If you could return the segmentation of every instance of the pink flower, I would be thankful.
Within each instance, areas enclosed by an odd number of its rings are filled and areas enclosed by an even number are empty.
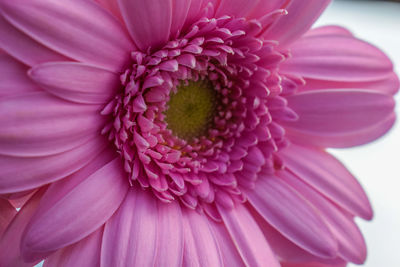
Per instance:
[[[329,147],[351,147],[375,140],[390,129],[395,119],[393,96],[400,85],[391,62],[380,50],[358,39],[342,27],[328,26],[310,30],[311,25],[331,1],[271,0],[97,0],[0,0],[0,69],[2,73],[0,81],[0,234],[0,266],[31,266],[45,259],[45,266],[296,266],[345,266],[347,262],[362,263],[367,255],[364,240],[353,218],[372,219],[372,211],[367,197],[359,184],[343,165],[324,150]],[[18,213],[10,204],[21,208]]]

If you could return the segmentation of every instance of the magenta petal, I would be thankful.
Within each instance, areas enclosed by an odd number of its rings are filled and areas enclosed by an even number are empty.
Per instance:
[[[289,137],[295,142],[311,144],[311,145],[327,147],[345,147],[359,145],[373,140],[385,133],[392,126],[393,119],[394,99],[389,95],[373,91],[361,90],[338,90],[318,90],[308,91],[287,97],[288,104],[299,116],[298,121],[286,121],[282,122],[286,129]]]
[[[302,76],[308,78],[337,81],[368,81],[382,79],[388,76],[393,70],[393,65],[389,58],[381,51],[375,47],[365,42],[348,35],[311,35],[300,39],[291,45],[291,55],[293,56],[282,64],[281,69],[282,73],[289,73]]]
[[[209,225],[208,218],[195,211],[184,208],[183,213],[184,249],[183,262],[182,266],[188,267],[195,266],[223,266],[222,256],[216,238]]]
[[[280,233],[299,246],[314,255],[324,258],[334,258],[337,254],[337,243],[334,237],[328,227],[318,213],[309,205],[305,199],[284,183],[277,177],[272,176],[270,177],[261,177],[257,182],[256,187],[253,192],[248,192],[248,199],[251,204],[267,222],[277,229]]]
[[[314,262],[296,263],[282,263],[281,266],[284,267],[345,267],[347,266],[347,262],[342,261],[341,263],[333,264],[329,264]]]
[[[181,207],[176,201],[171,203],[164,203],[158,200],[157,204],[158,208],[158,216],[157,239],[157,254],[155,258],[155,266],[181,266],[183,257],[183,251],[184,247],[183,242],[183,220],[182,216]]]
[[[183,244],[181,211],[178,203],[163,204],[155,199],[151,194],[140,189],[133,189],[129,193],[118,211],[106,225],[103,240],[101,260],[101,266],[180,266],[182,259]]]
[[[108,220],[117,209],[125,197],[128,187],[125,174],[121,165],[121,160],[117,158],[112,161],[86,179],[61,198],[53,202],[50,200],[47,201],[54,205],[45,210],[41,209],[31,221],[25,232],[21,242],[21,249],[24,259],[30,261],[37,259],[48,253],[76,242],[84,238],[97,229]]]
[[[120,11],[119,9],[118,2],[115,0],[94,0],[98,3],[104,8],[114,15],[117,18],[122,22],[123,22],[122,16]]]
[[[335,25],[330,25],[326,26],[323,26],[314,28],[310,30],[304,34],[304,37],[318,36],[329,35],[338,36],[336,35],[345,36],[353,36],[353,34],[347,29],[343,27]]]
[[[101,259],[101,266],[153,266],[155,258],[154,253],[157,247],[157,214],[155,211],[157,207],[156,200],[147,192],[143,192],[140,188],[129,191],[119,210],[115,214],[106,224],[103,239]]]
[[[0,70],[1,74],[0,85],[0,97],[10,96],[20,94],[34,92],[38,90],[36,85],[26,76],[28,68],[14,59],[10,56],[6,54],[0,52]]]
[[[332,201],[355,215],[367,219],[372,219],[372,210],[370,204],[366,195],[359,183],[343,165],[331,155],[323,151],[315,149],[303,147],[291,144],[288,148],[281,151],[279,155],[284,161],[287,169],[294,173],[305,182],[327,197]]]
[[[98,115],[100,107],[92,105],[83,105],[75,104],[61,100],[44,92],[39,92],[0,99],[0,126],[0,154],[4,155],[23,156],[45,156],[67,151],[85,143],[90,138],[95,134],[99,132],[106,119]]]
[[[216,15],[217,17],[227,15],[239,18],[242,17],[247,17],[245,16],[251,12],[258,3],[258,1],[235,0],[234,0],[220,0],[219,3],[218,9],[216,11]],[[265,10],[264,9],[265,14],[269,12]]]
[[[32,68],[29,72],[29,76],[37,83],[48,92],[66,100],[67,100],[79,103],[94,104],[106,104],[116,93],[120,88],[120,79],[118,74],[102,69],[90,66],[86,64],[69,62],[57,62],[38,65]]]
[[[32,39],[17,29],[5,20],[0,13],[0,47],[13,57],[26,64],[30,66],[46,62],[55,61],[65,61],[69,59],[46,47]],[[1,8],[0,11],[1,14]]]
[[[144,1],[138,0],[118,0],[119,6],[126,25],[135,43],[142,51],[146,51],[150,47],[154,48],[166,43],[170,34],[172,18],[172,0],[148,0]]]
[[[100,260],[101,244],[103,232],[103,228],[101,228],[82,240],[76,243],[58,251],[46,259],[43,266],[46,267],[69,267],[74,266],[78,267],[91,266],[100,266]]]
[[[210,226],[216,238],[218,245],[220,249],[223,260],[223,266],[236,267],[242,267],[246,266],[240,255],[236,246],[224,225],[221,223],[210,220]]]
[[[105,148],[106,144],[102,138],[95,138],[79,147],[69,151],[51,156],[30,158],[30,157],[21,158],[10,156],[0,156],[0,194],[19,192],[36,188],[63,178],[73,173],[83,167],[89,162]],[[9,179],[10,176],[14,179]]]
[[[0,266],[7,266],[30,267],[35,264],[30,263],[26,263],[22,258],[20,247],[20,241],[24,231],[26,227],[34,213],[45,190],[46,189],[42,189],[35,193],[20,210],[11,222],[6,230],[0,240]]]
[[[179,34],[182,30],[182,28],[186,21],[190,7],[194,1],[199,1],[197,0],[175,0],[173,1],[172,2],[172,14],[171,31],[171,35],[173,36],[179,32]]]
[[[366,245],[362,235],[356,224],[354,223],[353,218],[340,209],[316,191],[289,172],[282,172],[279,176],[293,188],[296,190],[316,208],[324,219],[337,240],[339,245],[339,256],[348,261],[358,264],[362,264],[366,258]]]
[[[17,212],[16,208],[11,204],[8,200],[0,198],[0,212],[1,210],[0,217],[0,238],[10,222],[16,214]]]
[[[279,263],[276,258],[258,226],[247,210],[243,205],[239,205],[230,210],[224,208],[218,207],[219,212],[233,241],[236,245],[240,255],[247,266],[257,266],[280,267]]]
[[[305,86],[300,87],[298,91],[305,91],[325,89],[349,89],[366,90],[370,90],[392,95],[396,94],[400,88],[400,84],[399,79],[396,73],[393,72],[384,77],[377,80],[367,81],[337,81],[323,80],[309,79],[305,79],[306,83]]]
[[[329,0],[311,0],[307,1],[299,0],[292,0],[286,8],[288,12],[288,15],[282,17],[275,23],[263,34],[264,38],[271,40],[278,40],[281,48],[286,46],[295,40],[308,30],[325,9],[331,1]]]
[[[18,0],[14,1],[0,1],[0,9],[3,15],[11,24],[42,44],[71,58],[100,67],[116,71],[120,71],[129,58],[129,54],[133,49],[132,43],[119,22],[111,15],[92,1],[70,0],[65,0],[61,2],[55,2],[51,0],[35,0],[29,1]]]

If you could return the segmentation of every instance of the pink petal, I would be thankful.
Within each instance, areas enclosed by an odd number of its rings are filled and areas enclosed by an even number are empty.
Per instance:
[[[250,13],[258,3],[258,1],[233,0],[220,0],[219,3],[218,9],[216,11],[216,16],[218,17],[226,15],[232,16],[237,18],[246,17],[246,15]],[[268,13],[267,10],[265,14]]]
[[[248,193],[248,199],[251,204],[267,222],[277,229],[280,233],[299,246],[314,255],[324,258],[334,258],[337,254],[337,243],[331,232],[318,213],[300,195],[276,177],[272,176],[270,177],[262,177],[258,180],[254,191]]]
[[[373,91],[344,89],[340,90],[316,90],[304,92],[287,97],[289,107],[295,111],[299,116],[298,121],[283,121],[282,124],[286,128],[288,136],[295,142],[310,144],[317,146],[334,147],[345,147],[363,144],[372,141],[386,132],[392,124],[394,119],[393,116],[394,102],[393,98],[389,95]]]
[[[238,205],[231,210],[219,207],[218,206],[219,213],[220,213],[225,225],[243,260],[247,266],[258,266],[279,267],[280,265],[272,252],[270,247],[263,235],[260,229],[245,207],[241,205]]]
[[[157,254],[155,258],[155,266],[181,266],[183,257],[183,221],[182,217],[181,206],[175,201],[171,203],[164,203],[160,201],[157,202],[158,210],[157,248]],[[168,249],[164,248],[168,247]]]
[[[270,13],[279,9],[284,9],[288,6],[291,1],[285,0],[259,0],[256,6],[252,11],[247,17],[247,18],[251,19],[256,18],[254,19],[258,19]]]
[[[168,40],[171,28],[172,16],[172,0],[149,0],[145,1],[137,0],[118,0],[119,6],[126,25],[135,43],[141,51],[147,51],[148,47],[156,48],[165,44]]]
[[[1,15],[2,11],[0,8],[0,48],[4,49],[7,53],[21,62],[27,65],[31,66],[42,63],[46,62],[55,61],[63,61],[68,60],[67,58],[46,47],[32,39],[17,29],[9,23]]]
[[[216,238],[218,245],[220,249],[223,260],[223,266],[236,267],[244,267],[245,265],[236,247],[227,230],[222,223],[217,222],[209,220],[210,226]]]
[[[104,8],[114,15],[117,18],[123,23],[123,21],[121,13],[119,9],[118,2],[115,0],[94,0],[98,3]]]
[[[69,192],[60,199],[54,201],[48,200],[48,209],[37,212],[27,228],[22,239],[21,248],[22,253],[25,260],[30,261],[40,258],[53,251],[64,247],[80,240],[92,233],[108,220],[117,209],[125,197],[128,187],[125,173],[120,159],[116,158],[76,186]]]
[[[100,258],[101,244],[103,232],[103,228],[101,228],[79,242],[59,250],[55,253],[46,259],[43,265],[45,267],[69,267],[74,266],[78,267],[83,266],[100,266]]]
[[[182,28],[186,21],[190,7],[194,4],[191,3],[199,0],[173,0],[172,3],[172,13],[171,32],[171,36],[173,36],[179,32],[182,32]]]
[[[200,214],[196,211],[189,210],[187,207],[182,210],[183,214],[184,247],[183,264],[181,265],[186,267],[193,266],[223,266],[222,256],[215,236],[211,229],[206,215]]]
[[[180,266],[182,258],[183,245],[181,212],[178,203],[165,204],[158,202],[150,192],[146,192],[141,189],[135,188],[129,192],[129,193],[118,211],[106,225],[103,239],[101,261],[101,266]]]
[[[77,171],[87,164],[104,149],[107,144],[102,138],[95,138],[81,146],[72,150],[59,154],[43,157],[34,157],[36,158],[26,157],[22,158],[10,156],[0,156],[0,194],[19,192],[36,188],[63,178]]]
[[[290,4],[286,8],[288,12],[287,16],[282,16],[279,20],[268,29],[263,35],[264,38],[270,40],[278,40],[281,48],[287,46],[292,42],[297,39],[308,30],[325,9],[331,1],[329,0],[311,0],[307,1],[299,0],[292,0]]]
[[[11,204],[8,200],[0,198],[0,212],[1,210],[0,217],[0,238],[10,222],[16,214],[17,212],[16,208]]]
[[[331,35],[338,36],[336,35],[349,36],[353,36],[353,34],[347,29],[343,27],[335,25],[326,25],[328,26],[323,26],[315,28],[310,30],[304,34],[304,37],[319,36],[327,35]]]
[[[11,222],[6,230],[0,240],[0,266],[6,266],[31,267],[34,263],[27,263],[23,261],[22,256],[20,250],[20,241],[22,236],[25,229],[36,209],[42,196],[46,189],[42,189],[33,195],[28,202],[24,205]]]
[[[392,72],[386,77],[377,80],[369,81],[353,81],[355,82],[347,81],[335,81],[323,80],[309,79],[305,79],[307,85],[299,87],[299,91],[306,91],[324,89],[350,89],[371,90],[387,94],[393,95],[397,93],[400,87],[399,79],[396,73]]]
[[[298,192],[316,208],[324,219],[337,240],[339,245],[339,255],[346,260],[358,264],[362,264],[366,258],[366,245],[362,235],[356,224],[354,223],[353,218],[349,217],[346,213],[337,208],[333,203],[329,201],[316,191],[289,172],[281,172],[280,177],[288,184]]]
[[[312,262],[316,261],[323,262],[329,264],[335,264],[343,261],[338,257],[330,259],[318,257],[306,251],[300,247],[296,245],[285,237],[278,231],[265,221],[251,205],[247,205],[252,216],[257,223],[271,247],[276,255],[281,261],[296,262]]]
[[[67,151],[85,143],[89,138],[98,133],[105,122],[105,118],[99,114],[100,107],[92,105],[82,105],[70,103],[59,99],[44,92],[32,93],[0,99],[0,126],[0,154],[4,155],[23,156],[45,156]]]
[[[303,147],[292,144],[286,149],[279,152],[279,155],[283,160],[287,169],[294,173],[298,177],[324,195],[332,201],[352,213],[365,219],[372,219],[372,209],[365,193],[358,182],[342,164],[331,155],[321,150]]]
[[[0,53],[0,71],[1,75],[0,82],[0,98],[5,96],[9,96],[38,91],[37,86],[28,78],[27,74],[28,68],[14,59],[10,56],[4,53]]]
[[[335,264],[327,264],[314,262],[298,263],[282,263],[281,266],[284,267],[345,267],[347,266],[347,262],[342,261],[341,263]]]
[[[121,84],[120,83],[119,75],[106,70],[90,66],[86,64],[69,62],[57,62],[38,65],[33,68],[29,71],[29,76],[37,83],[48,92],[66,100],[68,100],[79,103],[94,104],[105,104],[113,97],[120,88]]]
[[[281,72],[299,75],[308,78],[336,81],[369,81],[383,79],[393,72],[393,68],[392,61],[381,51],[375,47],[365,42],[348,35],[311,35],[300,39],[291,45],[291,53],[292,57],[286,61],[281,66]]]
[[[0,1],[0,8],[4,18],[14,26],[44,45],[73,59],[115,71],[121,71],[129,58],[129,52],[133,50],[132,44],[119,22],[111,15],[92,1],[70,0],[65,0],[61,2],[57,2],[50,0],[33,0],[31,1],[17,0],[15,1]]]

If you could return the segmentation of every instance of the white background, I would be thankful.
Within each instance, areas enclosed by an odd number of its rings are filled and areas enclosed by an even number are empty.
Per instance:
[[[366,240],[368,248],[368,257],[364,267],[400,267],[400,158],[400,120],[391,131],[381,139],[365,146],[349,149],[332,151],[359,179],[368,194],[373,206],[375,214],[374,219],[370,222],[358,221]],[[342,1],[334,1],[317,23],[319,25],[334,24],[347,27],[358,37],[378,46],[392,58],[398,74],[400,70],[400,3],[391,3],[383,1]],[[396,97],[398,104],[396,108],[398,114],[400,114],[400,93]]]

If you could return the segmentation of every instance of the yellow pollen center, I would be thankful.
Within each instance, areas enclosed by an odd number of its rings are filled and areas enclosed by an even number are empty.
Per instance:
[[[217,94],[210,81],[202,80],[195,82],[190,81],[187,85],[180,84],[177,89],[177,93],[171,93],[167,109],[165,113],[166,117],[167,127],[178,137],[188,141],[192,139],[206,135],[209,128],[212,124],[216,112],[217,104]]]

